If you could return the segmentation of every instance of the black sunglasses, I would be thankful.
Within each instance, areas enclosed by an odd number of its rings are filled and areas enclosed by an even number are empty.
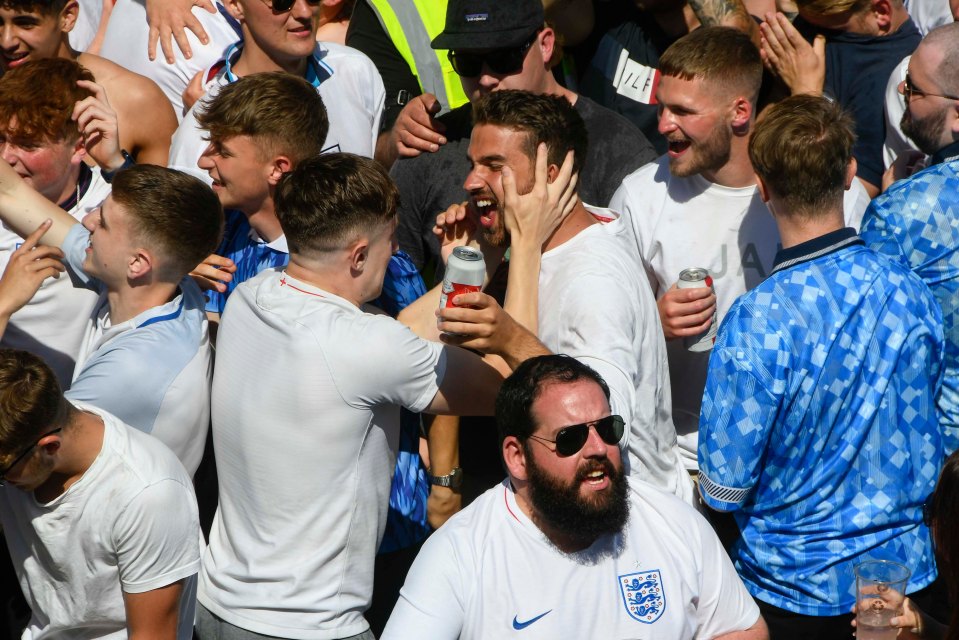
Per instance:
[[[296,0],[263,0],[265,4],[270,7],[273,12],[278,13],[283,13],[291,10]],[[306,0],[309,5],[316,6],[320,4],[321,0]]]
[[[38,438],[37,441],[25,449],[4,469],[0,473],[0,486],[4,486],[6,481],[5,476],[20,462],[38,445],[40,441],[48,436],[55,434],[63,430],[62,428],[58,428],[45,433]]]
[[[959,100],[959,97],[943,94],[937,94],[923,91],[915,87],[908,73],[907,73],[903,82],[903,94],[906,103],[910,103],[912,96],[926,96],[941,97],[952,100]]]
[[[585,444],[589,436],[589,427],[593,426],[602,440],[607,444],[614,445],[619,443],[624,433],[625,421],[621,416],[611,415],[592,422],[573,425],[565,427],[558,432],[554,441],[540,436],[530,435],[529,437],[537,440],[554,444],[556,453],[561,457],[568,457],[580,451]]]
[[[447,56],[455,72],[462,77],[475,77],[479,76],[485,63],[493,73],[500,75],[508,75],[519,71],[522,67],[526,54],[536,40],[540,31],[536,31],[523,45],[505,49],[499,49],[484,53],[448,50]]]

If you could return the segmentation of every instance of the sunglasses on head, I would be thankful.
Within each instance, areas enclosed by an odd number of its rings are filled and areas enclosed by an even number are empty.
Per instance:
[[[480,75],[484,64],[494,73],[500,75],[514,74],[522,68],[526,54],[536,40],[539,30],[520,46],[504,49],[499,49],[484,53],[478,53],[466,51],[448,51],[447,56],[455,72],[462,77],[476,77]]]
[[[263,0],[266,5],[271,8],[272,11],[276,13],[283,13],[291,10],[296,0]],[[316,6],[320,4],[321,0],[306,0],[310,6]]]
[[[903,95],[906,103],[910,102],[913,96],[921,97],[924,96],[940,97],[952,100],[959,100],[959,97],[943,94],[939,94],[923,91],[915,87],[908,73],[907,73],[903,82]]]
[[[562,428],[556,435],[555,440],[533,435],[528,437],[541,441],[554,444],[557,455],[561,457],[568,457],[580,451],[588,439],[590,426],[594,427],[605,444],[614,445],[619,443],[624,433],[625,421],[621,416],[611,415],[592,422],[573,425]]]
[[[45,438],[49,436],[60,432],[63,428],[58,428],[47,432],[40,436],[33,444],[26,448],[9,464],[0,472],[0,486],[4,486],[5,482],[5,477],[15,467]]]

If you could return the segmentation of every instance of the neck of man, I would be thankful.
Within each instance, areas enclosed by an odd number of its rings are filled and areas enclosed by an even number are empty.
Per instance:
[[[73,49],[70,45],[66,34],[63,34],[58,48],[54,57],[77,61],[82,53]]]
[[[731,141],[730,155],[726,163],[721,167],[715,170],[703,171],[701,175],[711,183],[731,188],[741,188],[756,185],[754,172],[748,156],[748,136],[742,136],[734,135]]]
[[[47,480],[33,491],[38,503],[48,503],[60,496],[76,483],[91,466],[102,449],[104,433],[104,424],[101,418],[94,414],[74,409],[69,424],[61,434],[61,446],[57,453],[57,462],[53,472]]]
[[[816,212],[812,217],[801,214],[785,215],[773,214],[778,228],[783,249],[787,249],[822,236],[845,227],[842,198],[838,202],[827,208],[826,212]],[[770,203],[770,207],[773,212],[780,210],[783,206],[774,199]]]
[[[69,176],[67,181],[62,190],[54,202],[58,206],[69,202],[74,195],[79,203],[78,187],[80,172],[80,164],[75,165],[71,165],[68,170]]]
[[[543,245],[543,253],[562,245],[570,240],[587,228],[599,222],[585,207],[581,200],[577,200],[574,210],[567,216]]]
[[[536,525],[553,545],[562,553],[569,554],[582,551],[590,546],[595,542],[595,538],[587,541],[579,537],[572,536],[554,527],[540,515],[538,511],[533,507],[528,494],[528,483],[518,481],[511,477],[511,482],[513,486],[517,504],[522,512]]]
[[[907,10],[904,5],[895,5],[894,3],[892,13],[890,17],[890,23],[888,29],[881,35],[890,35],[895,33],[908,21],[910,17]]]
[[[267,197],[260,207],[252,214],[244,212],[252,229],[256,232],[259,237],[268,243],[272,242],[284,235],[283,231],[275,212],[275,207],[272,197]]]
[[[244,25],[243,31],[244,35],[244,44],[239,58],[232,68],[235,75],[241,77],[255,73],[284,71],[300,77],[305,77],[308,63],[308,57],[289,60],[271,57],[266,51],[259,47]]]
[[[355,277],[350,269],[337,261],[335,256],[331,256],[328,260],[314,260],[303,255],[291,252],[289,262],[286,268],[286,273],[292,277],[344,299],[359,308],[368,300],[360,285],[360,279]]]
[[[157,281],[151,273],[146,276],[147,282],[125,282],[118,288],[108,288],[107,299],[109,305],[111,325],[116,325],[131,319],[144,312],[167,303],[177,295],[179,284]]]

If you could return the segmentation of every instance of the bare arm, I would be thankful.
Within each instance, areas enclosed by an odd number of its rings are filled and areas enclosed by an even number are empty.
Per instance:
[[[430,474],[436,476],[448,475],[455,468],[459,467],[459,418],[455,416],[434,416],[427,432]],[[427,516],[429,524],[436,530],[462,507],[462,494],[460,489],[433,485],[431,489],[427,505]]]
[[[50,227],[40,239],[42,243],[51,246],[60,247],[71,229],[77,222],[72,216],[50,201],[26,184],[20,176],[5,162],[0,161],[0,219],[17,234],[25,238],[47,219],[53,221]]]
[[[714,640],[769,640],[769,632],[764,619],[760,616],[755,624],[750,628],[745,630],[732,632],[719,636]]]
[[[176,640],[179,614],[179,605],[184,585],[182,580],[161,588],[141,593],[123,593],[124,606],[127,620],[127,628],[130,640]]]

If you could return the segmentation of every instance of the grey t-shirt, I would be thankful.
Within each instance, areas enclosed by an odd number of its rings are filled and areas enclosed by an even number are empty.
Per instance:
[[[446,127],[447,143],[434,153],[428,153],[396,162],[390,173],[400,189],[399,225],[397,233],[400,248],[411,256],[417,267],[421,269],[439,253],[439,243],[432,231],[437,215],[453,203],[464,201],[468,195],[462,186],[471,167],[467,156],[471,129],[471,105],[467,104],[439,118]],[[589,145],[579,185],[580,197],[589,204],[605,208],[624,178],[639,167],[655,159],[657,155],[653,147],[640,130],[622,116],[583,96],[579,96],[574,107],[583,119],[588,133]],[[441,277],[442,265],[438,265],[436,278]]]

